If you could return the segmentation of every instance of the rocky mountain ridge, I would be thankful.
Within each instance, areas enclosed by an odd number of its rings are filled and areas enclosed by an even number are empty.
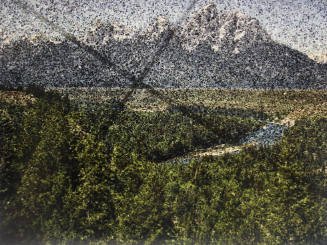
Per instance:
[[[183,47],[188,50],[193,50],[201,43],[205,42],[209,43],[212,49],[216,52],[227,49],[233,53],[238,53],[242,50],[244,51],[246,48],[254,44],[271,40],[268,34],[260,27],[258,20],[246,16],[237,10],[226,13],[218,14],[215,4],[210,4],[194,14],[191,18],[182,23],[180,28],[178,30],[176,35],[181,41]]]
[[[170,23],[165,17],[160,17],[146,30],[139,32],[129,30],[119,24],[98,22],[92,27],[80,41],[84,45],[91,47],[96,50],[118,67],[137,77],[151,61],[161,46],[165,45],[162,40],[168,35],[173,34],[171,40],[147,75],[144,81],[154,87],[167,88],[179,88],[183,87],[196,88],[268,89],[278,88],[285,89],[327,89],[327,67],[312,60],[305,55],[284,45],[274,42],[256,19],[248,17],[238,11],[219,13],[214,4],[208,4],[180,24]],[[36,37],[33,41],[21,40],[6,46],[2,49],[0,73],[2,84],[26,84],[32,82],[40,83],[49,87],[61,87],[82,86],[127,87],[131,85],[130,81],[122,76],[115,70],[102,63],[84,50],[67,41],[55,42]]]

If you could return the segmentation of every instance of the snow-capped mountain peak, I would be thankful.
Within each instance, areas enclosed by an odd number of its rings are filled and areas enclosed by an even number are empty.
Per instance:
[[[215,3],[210,3],[197,12],[181,24],[180,30],[178,34],[184,48],[190,51],[195,49],[200,43],[207,43],[215,51],[229,51],[237,53],[258,42],[267,41],[271,40],[269,36],[256,19],[247,17],[246,15],[241,12],[236,10],[226,13],[218,13]]]

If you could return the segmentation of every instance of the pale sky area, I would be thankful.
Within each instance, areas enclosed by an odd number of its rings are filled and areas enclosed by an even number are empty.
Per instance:
[[[327,52],[327,0],[321,0],[217,0],[215,1],[199,0],[192,10],[191,13],[197,10],[210,2],[216,3],[218,11],[229,11],[235,9],[239,10],[248,16],[257,18],[273,39],[308,54],[315,53]],[[38,12],[50,19],[68,31],[73,33],[78,36],[83,35],[86,29],[91,24],[95,23],[97,19],[112,21],[135,28],[144,28],[152,22],[158,15],[167,17],[170,21],[175,22],[182,16],[191,1],[187,0],[172,1],[166,0],[128,0],[124,1],[112,0],[81,0],[77,1],[67,0],[24,0],[28,3]],[[38,32],[42,32],[45,36],[54,35],[54,30],[39,21],[31,14],[26,14],[21,8],[14,4],[14,0],[0,0],[0,42],[13,37],[30,36]]]

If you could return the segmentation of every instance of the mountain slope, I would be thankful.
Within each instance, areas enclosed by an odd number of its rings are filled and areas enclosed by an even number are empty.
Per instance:
[[[171,23],[163,17],[159,17],[148,29],[140,32],[135,32],[117,24],[97,22],[86,34],[81,42],[93,48],[116,64],[119,69],[125,70],[137,77],[145,67],[149,64],[160,47],[164,45],[163,38],[173,31],[174,36],[162,53],[144,81],[152,86],[162,88],[169,87],[178,88],[182,87],[197,88],[256,88],[265,89],[270,88],[305,89],[327,89],[327,70],[325,65],[314,62],[305,55],[284,45],[274,42],[256,19],[248,17],[238,11],[219,13],[214,4],[210,4],[195,13],[179,25]],[[114,70],[108,67],[77,46],[68,42],[55,43],[43,40],[21,40],[6,46],[2,50],[0,73],[2,84],[26,84],[32,82],[40,83],[46,86],[85,86],[128,87],[132,83]]]

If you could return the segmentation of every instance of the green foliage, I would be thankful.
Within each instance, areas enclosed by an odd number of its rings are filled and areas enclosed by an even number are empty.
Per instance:
[[[175,226],[178,231],[178,237],[191,242],[233,244],[287,244],[291,242],[298,244],[324,244],[326,240],[327,217],[326,206],[326,158],[327,118],[299,121],[294,128],[287,133],[282,142],[273,147],[257,149],[251,148],[235,155],[227,155],[216,160],[195,162],[175,169],[179,172],[174,172],[173,177],[169,182],[171,203],[177,217]],[[310,148],[310,152],[304,149]]]
[[[135,155],[128,159],[126,159],[127,154],[115,148],[114,155],[112,161],[113,166],[122,166],[121,159],[125,159],[129,164],[125,164],[121,167],[115,168],[118,180],[122,185],[120,190],[116,191],[114,197],[116,204],[117,217],[116,230],[117,237],[120,242],[153,244],[154,243],[163,242],[169,239],[174,230],[172,221],[173,213],[171,209],[167,207],[165,190],[167,173],[165,166],[158,164],[150,164],[144,161],[137,160]]]
[[[231,115],[222,115],[215,112],[192,112],[194,117],[201,120],[202,126],[179,112],[135,112],[109,104],[88,106],[82,109],[74,108],[68,99],[58,94],[34,88],[29,90],[37,97],[36,102],[25,106],[0,102],[0,234],[5,244],[115,244],[119,243],[138,244],[327,244],[327,180],[326,176],[327,154],[327,117],[311,117],[296,122],[295,126],[289,129],[280,142],[270,147],[248,148],[236,154],[226,155],[216,158],[210,157],[191,161],[188,165],[154,163],[202,147],[206,147],[219,142],[235,142],[237,138],[255,129],[260,124],[253,119]]]
[[[144,113],[127,111],[119,115],[120,116],[110,128],[109,126],[110,142],[120,145],[126,149],[144,157],[148,160],[160,162],[181,155],[199,148],[203,148],[220,143],[229,143],[236,142],[243,136],[259,127],[260,123],[252,119],[243,119],[239,117],[217,115],[216,113],[202,115],[201,113],[193,113],[192,117],[198,120],[191,119],[180,112],[148,112]],[[203,125],[199,125],[198,122],[203,122]]]
[[[17,206],[15,206],[15,194],[18,187],[21,175],[19,163],[17,161],[17,149],[20,143],[19,140],[19,133],[21,130],[21,121],[23,117],[22,113],[22,106],[0,102],[0,225],[0,237],[7,238],[15,236],[18,233],[12,228],[15,228],[17,220],[7,214],[11,214],[14,218],[17,211]],[[7,229],[2,229],[2,224],[6,224]]]

